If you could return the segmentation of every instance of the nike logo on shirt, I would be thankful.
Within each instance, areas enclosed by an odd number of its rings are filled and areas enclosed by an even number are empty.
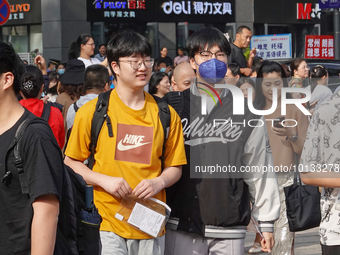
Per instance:
[[[145,137],[145,136],[136,135],[132,135],[126,134],[125,138],[120,140],[117,146],[117,149],[121,151],[125,151],[140,147],[151,143],[151,142],[142,143],[142,142]],[[123,143],[124,141],[125,145]]]

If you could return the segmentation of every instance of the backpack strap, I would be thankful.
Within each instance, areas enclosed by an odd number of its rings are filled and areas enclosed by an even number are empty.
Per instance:
[[[73,105],[75,113],[76,112],[77,112],[79,108],[76,103],[76,101]]]
[[[113,137],[112,126],[111,121],[107,113],[108,108],[109,104],[109,100],[111,92],[111,90],[108,91],[103,93],[102,93],[98,96],[98,100],[96,106],[92,122],[91,129],[91,140],[90,147],[89,149],[91,153],[89,159],[88,166],[91,170],[92,169],[94,164],[94,155],[96,151],[97,143],[100,131],[105,120],[107,124],[109,137]]]
[[[44,104],[43,112],[42,113],[41,118],[42,118],[47,122],[48,122],[50,115],[51,110],[51,106],[48,102],[47,104]]]
[[[168,105],[165,101],[161,100],[162,101],[156,101],[158,105],[159,111],[159,117],[162,124],[164,136],[163,147],[161,159],[162,165],[162,169],[164,169],[164,162],[165,146],[168,136],[170,127],[171,117],[170,110]]]
[[[38,118],[34,116],[35,117],[29,117],[22,122],[19,126],[15,134],[15,138],[14,139],[10,145],[6,153],[6,163],[8,156],[9,152],[13,149],[14,155],[14,165],[15,165],[19,175],[19,179],[21,187],[22,194],[28,194],[28,183],[25,175],[24,172],[22,160],[20,153],[21,148],[20,147],[20,141],[24,134],[24,133],[28,126],[34,123],[42,123],[47,125],[46,122],[45,122]],[[2,182],[8,181],[11,176],[12,175],[10,171],[7,171],[7,162],[5,168],[6,169],[4,177],[2,178]]]

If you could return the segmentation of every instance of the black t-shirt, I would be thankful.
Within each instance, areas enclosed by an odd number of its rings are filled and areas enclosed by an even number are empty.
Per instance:
[[[161,57],[156,58],[155,63],[156,61],[157,66],[159,65],[159,61],[162,60],[166,62],[167,64],[167,66],[173,66],[173,62],[171,58],[167,56],[164,58],[160,56]]]
[[[0,179],[5,175],[5,165],[7,162],[7,171],[11,171],[12,176],[8,182],[0,183],[0,199],[1,203],[0,210],[0,254],[11,254],[26,255],[30,254],[31,244],[31,226],[33,214],[32,204],[39,196],[47,194],[55,194],[60,200],[62,193],[62,185],[64,178],[63,171],[61,171],[63,162],[61,153],[58,145],[48,124],[33,124],[28,126],[20,142],[21,147],[20,152],[23,162],[23,167],[28,185],[28,194],[22,194],[17,170],[14,164],[14,158],[13,149],[8,155],[6,163],[5,160],[7,150],[15,136],[15,133],[20,124],[30,115],[33,114],[26,110],[15,125],[0,136]]]
[[[232,63],[236,64],[241,68],[247,68],[247,62],[243,53],[241,49],[232,43],[231,45],[230,43],[231,49],[231,53],[228,59],[228,64],[232,64]]]

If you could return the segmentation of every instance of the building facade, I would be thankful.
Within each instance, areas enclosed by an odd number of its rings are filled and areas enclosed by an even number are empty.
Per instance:
[[[277,0],[273,1],[261,0],[218,0],[192,1],[136,0],[123,0],[119,1],[101,0],[72,0],[72,2],[65,0],[8,0],[11,12],[9,20],[0,27],[1,35],[1,40],[12,43],[17,52],[38,52],[43,54],[46,59],[55,59],[67,61],[69,45],[82,33],[89,33],[93,35],[96,45],[96,52],[99,44],[108,42],[115,34],[128,30],[139,32],[150,40],[153,47],[153,57],[157,57],[163,45],[168,48],[168,55],[173,58],[177,55],[177,48],[184,47],[188,37],[194,32],[206,26],[213,26],[228,34],[232,42],[235,37],[236,28],[241,25],[246,25],[250,27],[255,35],[292,33],[292,40],[293,56],[303,56],[304,42],[304,36],[308,34],[331,34],[333,30],[332,16],[330,12],[320,10],[318,6],[318,0]]]

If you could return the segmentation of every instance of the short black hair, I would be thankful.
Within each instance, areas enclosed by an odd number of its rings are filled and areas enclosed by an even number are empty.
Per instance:
[[[41,71],[38,67],[32,65],[28,65],[24,68],[26,69],[26,73],[24,75],[22,80],[21,89],[20,89],[23,94],[25,98],[37,98],[41,89],[41,88],[44,84],[44,80],[43,75]]]
[[[239,26],[236,32],[236,34],[240,34],[244,31],[242,30],[245,29],[249,31],[251,31],[251,30],[248,26],[242,25],[243,26]]]
[[[197,53],[205,49],[206,45],[208,50],[215,45],[217,45],[220,49],[220,50],[224,52],[229,56],[231,51],[230,45],[228,41],[222,32],[216,28],[212,27],[207,27],[197,31],[189,37],[186,46],[186,48],[188,52],[189,57],[194,57],[196,53]]]
[[[98,49],[99,49],[103,46],[107,47],[105,46],[107,45],[103,43],[99,45]]]
[[[5,72],[10,72],[14,75],[13,88],[15,94],[17,95],[20,91],[21,84],[23,73],[24,75],[25,71],[24,65],[22,61],[16,53],[12,46],[4,42],[0,42],[0,74],[7,73]]]
[[[167,67],[168,66],[169,66],[167,61],[163,60],[165,59],[160,59],[157,63],[158,67],[161,63],[165,63]]]
[[[151,94],[152,95],[157,93],[157,89],[156,87],[161,81],[165,76],[169,77],[167,73],[163,72],[162,72],[156,71],[158,72],[154,72],[150,79],[149,84],[149,94]]]
[[[94,89],[96,89],[100,91],[103,91],[104,87],[105,87],[106,83],[110,83],[110,77],[107,68],[101,65],[97,64],[89,66],[88,66],[85,71],[84,75],[83,94],[85,94],[87,90]]]
[[[237,76],[237,75],[241,76],[241,72],[239,66],[237,64],[233,63],[232,63],[228,65],[228,69],[230,69],[230,70],[233,75],[233,76]]]
[[[57,64],[56,69],[60,68],[58,67],[62,65],[65,69],[66,67],[66,63],[61,62]]]
[[[107,57],[110,69],[114,75],[113,69],[112,71],[111,63],[115,61],[119,64],[118,60],[122,57],[126,57],[130,56],[134,54],[139,54],[143,56],[152,56],[152,48],[150,42],[143,36],[135,32],[125,31],[124,33],[118,34],[111,39],[107,45]]]

